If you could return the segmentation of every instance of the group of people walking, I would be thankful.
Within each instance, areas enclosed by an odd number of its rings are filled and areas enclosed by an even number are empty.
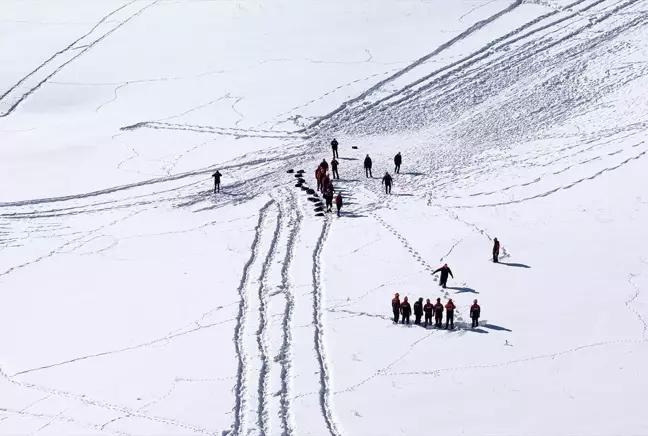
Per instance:
[[[385,194],[391,194],[391,190],[393,182],[393,177],[388,173],[390,172],[386,172],[382,179],[382,184],[385,188]],[[371,158],[368,153],[365,158],[364,163],[365,174],[367,178],[373,178],[372,171],[372,167],[373,163]],[[399,151],[394,158],[394,173],[399,174],[402,161],[402,157]]]
[[[443,313],[445,309],[446,318],[445,329],[454,329],[454,314],[456,306],[451,298],[445,305],[441,302],[441,298],[437,298],[435,304],[431,303],[430,299],[427,299],[425,304],[423,304],[423,298],[421,297],[414,303],[413,310],[415,317],[414,324],[421,325],[421,319],[424,314],[424,328],[432,324],[433,315],[435,327],[442,328]],[[412,313],[412,307],[408,301],[408,297],[404,297],[402,303],[397,292],[392,300],[393,322],[398,323],[401,316],[401,324],[410,324],[410,317]],[[478,327],[478,323],[481,313],[481,309],[476,298],[470,309],[470,316],[472,320],[472,327]]]
[[[317,190],[321,192],[326,202],[326,212],[332,212],[333,202],[335,191],[331,178],[328,173],[329,165],[324,158],[316,170],[315,175],[317,182]],[[339,191],[335,197],[335,202],[337,210],[337,215],[340,216],[340,211],[343,205],[343,201],[341,193]],[[335,178],[339,178],[337,171],[337,162],[334,157],[331,163],[331,168],[333,171],[333,175]]]

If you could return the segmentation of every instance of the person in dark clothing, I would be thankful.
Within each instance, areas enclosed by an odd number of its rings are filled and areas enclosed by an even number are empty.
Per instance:
[[[448,329],[448,324],[450,324],[450,329],[454,329],[454,311],[456,308],[451,298],[445,306],[446,310],[446,327],[444,328]]]
[[[337,215],[339,218],[341,207],[342,209],[343,202],[342,198],[341,193],[338,193],[338,194],[336,197],[335,201],[337,209]]]
[[[401,304],[401,311],[402,319],[401,324],[406,324],[404,323],[410,324],[410,319],[411,311],[412,311],[410,303],[408,301],[408,297],[405,297],[403,302]]]
[[[452,271],[450,269],[447,264],[443,264],[445,265],[441,267],[440,268],[433,272],[433,274],[436,274],[437,272],[441,272],[440,280],[439,284],[444,288],[446,288],[447,281],[448,277],[448,274],[454,278]]]
[[[333,159],[337,158],[339,157],[338,152],[338,141],[334,138],[331,143],[331,145],[333,153]]]
[[[391,188],[393,179],[392,178],[388,173],[387,171],[385,174],[385,175],[382,180],[382,183],[385,187],[386,194],[391,194]]]
[[[333,202],[334,193],[334,189],[333,185],[329,180],[329,182],[323,190],[323,197],[325,198],[326,204],[327,209],[326,212],[332,212]]]
[[[398,152],[396,156],[394,158],[395,168],[394,172],[398,174],[399,172],[400,174],[400,168],[402,161],[402,157],[400,152]]]
[[[437,327],[441,327],[442,325],[442,319],[444,308],[443,304],[441,303],[440,298],[437,298],[436,302],[434,306],[435,322],[435,326]]]
[[[214,192],[220,192],[220,185],[222,174],[217,170],[212,176],[214,179]]]
[[[426,299],[426,303],[423,307],[423,309],[425,316],[425,327],[427,328],[428,325],[432,324],[432,315],[434,310],[434,306],[430,303],[430,299]]]
[[[480,307],[477,299],[475,299],[473,304],[470,309],[470,316],[472,320],[472,326],[473,328],[478,327],[478,320],[480,316]]]
[[[494,263],[498,263],[499,254],[500,248],[500,244],[497,238],[494,238],[493,255],[493,261]]]
[[[327,172],[329,167],[329,165],[324,158],[323,160],[320,164],[320,165],[324,170],[324,172]]]
[[[328,174],[324,173],[321,180],[321,192],[324,193],[328,186],[331,182],[331,180]]]
[[[339,179],[338,166],[339,162],[334,158],[331,162],[331,164],[332,174],[334,179]]]
[[[317,182],[317,190],[320,191],[322,186],[322,179],[324,175],[324,172],[321,166],[316,170],[315,175]]]
[[[398,323],[399,319],[400,309],[400,302],[399,295],[397,292],[392,300],[392,307],[394,318],[394,323]]]
[[[421,318],[423,314],[423,298],[419,298],[414,304],[413,308],[415,317],[415,324],[420,325],[421,321]]]
[[[366,177],[371,177],[373,178],[371,170],[372,170],[372,161],[368,154],[367,155],[364,161],[364,167],[366,175]]]

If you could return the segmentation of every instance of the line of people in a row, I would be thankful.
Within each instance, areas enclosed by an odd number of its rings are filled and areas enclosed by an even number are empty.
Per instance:
[[[424,328],[432,324],[432,318],[434,315],[434,325],[438,328],[442,328],[443,313],[445,308],[446,318],[445,329],[454,329],[454,313],[456,306],[451,298],[445,305],[441,303],[441,299],[437,298],[436,303],[432,304],[428,298],[424,304],[421,296],[414,304],[413,310],[415,318],[414,324],[421,325],[421,319],[424,314]],[[406,296],[401,303],[399,293],[396,293],[392,301],[393,321],[397,324],[402,316],[401,324],[410,324],[410,317],[412,313],[412,308]],[[478,327],[478,323],[481,313],[481,309],[477,299],[475,299],[470,309],[470,316],[472,320],[472,327]]]
[[[324,159],[317,168],[315,175],[317,182],[317,190],[321,192],[326,202],[326,212],[332,212],[333,202],[335,191],[332,181],[328,173],[329,164]],[[340,212],[343,205],[343,201],[341,193],[339,191],[335,197],[335,201],[338,217],[340,216]],[[334,167],[333,174],[337,176],[337,163]],[[336,162],[334,158],[333,162]]]

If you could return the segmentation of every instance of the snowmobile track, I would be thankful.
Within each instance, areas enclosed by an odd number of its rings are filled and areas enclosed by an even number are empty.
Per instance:
[[[247,392],[247,356],[244,350],[243,340],[245,333],[245,320],[248,304],[248,299],[246,290],[250,277],[250,270],[257,258],[260,245],[261,235],[270,207],[275,204],[274,200],[270,200],[260,209],[258,220],[253,241],[251,245],[251,254],[243,269],[241,280],[238,289],[238,294],[240,299],[239,306],[234,333],[234,342],[238,363],[236,382],[234,390],[235,398],[235,402],[233,411],[234,419],[231,432],[232,436],[244,436],[246,433],[242,427],[245,423],[247,402],[246,398]]]
[[[324,341],[323,304],[323,293],[321,279],[322,267],[321,262],[323,247],[331,227],[331,219],[328,217],[324,219],[321,233],[317,241],[313,254],[313,267],[312,271],[313,281],[313,321],[315,329],[314,338],[316,355],[319,367],[320,383],[319,400],[322,414],[327,427],[332,436],[340,436],[340,432],[334,418],[331,402],[331,382]]]

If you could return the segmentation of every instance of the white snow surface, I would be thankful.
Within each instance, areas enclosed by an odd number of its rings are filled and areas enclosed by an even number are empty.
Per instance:
[[[7,435],[480,435],[647,435],[648,343],[648,1],[644,0],[317,0],[221,1],[193,0],[0,0],[0,434]],[[340,140],[340,180],[334,182],[345,198],[342,216],[320,216],[288,170],[305,170],[306,185],[313,187],[316,164],[329,157],[332,137]],[[455,331],[392,324],[390,300],[395,292],[410,298],[453,299],[458,308]],[[403,154],[403,171],[395,176],[392,195],[385,195],[380,180],[398,150]],[[432,271],[447,262],[455,274],[444,291]],[[476,297],[483,308],[479,328],[471,329],[468,310]],[[501,264],[489,262],[494,236],[503,244]],[[222,193],[214,195],[211,175],[218,168],[223,174]],[[373,178],[366,178],[361,164],[367,153],[374,159]]]

